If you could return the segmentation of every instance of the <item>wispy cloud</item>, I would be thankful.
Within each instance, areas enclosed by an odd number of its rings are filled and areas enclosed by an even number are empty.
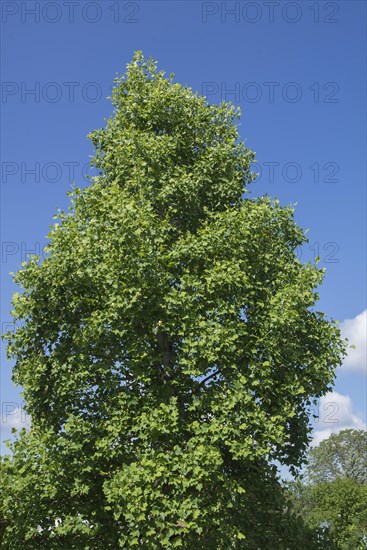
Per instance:
[[[349,339],[349,345],[355,345],[356,349],[348,348],[348,354],[343,364],[343,368],[367,374],[367,309],[351,319],[347,319],[342,322],[340,326],[343,336]]]

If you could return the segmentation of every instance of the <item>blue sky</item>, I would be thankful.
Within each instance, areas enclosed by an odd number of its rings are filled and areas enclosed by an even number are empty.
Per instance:
[[[66,209],[71,181],[85,186],[84,174],[94,175],[88,164],[92,150],[86,133],[103,125],[112,110],[108,97],[116,73],[123,73],[135,50],[141,49],[146,56],[152,55],[167,73],[175,72],[177,80],[207,95],[209,102],[229,100],[242,108],[241,134],[250,149],[256,151],[261,177],[251,188],[254,195],[268,194],[279,198],[282,204],[297,203],[296,220],[304,228],[309,228],[310,243],[301,252],[305,261],[319,254],[322,266],[327,268],[325,282],[320,290],[319,309],[342,322],[344,330],[359,347],[338,372],[335,391],[321,403],[321,419],[316,427],[319,439],[344,426],[362,427],[366,419],[366,364],[365,347],[366,269],[366,212],[365,55],[366,3],[362,1],[313,2],[266,2],[136,1],[65,2],[27,1],[3,1],[1,5],[1,62],[2,66],[1,129],[1,285],[2,291],[1,318],[3,330],[11,320],[9,313],[11,295],[16,290],[8,274],[18,269],[27,252],[42,252],[47,232],[57,208]],[[1,368],[2,438],[8,437],[10,426],[23,424],[17,407],[21,401],[19,390],[11,384],[11,364],[6,361],[2,345]]]

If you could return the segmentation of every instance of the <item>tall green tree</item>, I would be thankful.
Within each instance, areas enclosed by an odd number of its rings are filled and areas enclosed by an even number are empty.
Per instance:
[[[14,277],[23,290],[12,300],[17,329],[8,336],[8,354],[15,360],[14,381],[22,385],[32,428],[21,433],[2,465],[1,509],[7,523],[3,548],[119,548],[287,548],[302,547],[300,524],[287,513],[272,459],[295,469],[302,463],[309,439],[309,417],[312,400],[328,392],[345,348],[336,324],[314,308],[324,271],[297,259],[296,249],[306,241],[303,231],[295,224],[292,207],[284,207],[266,197],[250,199],[246,189],[254,178],[250,168],[254,156],[239,137],[237,112],[230,104],[212,105],[157,69],[156,62],[137,53],[124,76],[117,79],[112,99],[115,111],[105,127],[90,134],[96,149],[94,161],[100,173],[89,187],[72,191],[70,212],[61,212],[49,235],[48,255],[42,262],[35,256]],[[307,531],[308,545],[312,549],[313,534]]]

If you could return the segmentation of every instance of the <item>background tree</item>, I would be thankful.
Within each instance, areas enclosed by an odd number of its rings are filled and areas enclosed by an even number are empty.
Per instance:
[[[367,451],[366,442],[367,433],[362,430],[354,430],[348,429],[332,435],[310,451],[305,473],[306,482],[299,480],[288,483],[286,492],[291,502],[291,509],[297,516],[302,517],[305,523],[310,529],[317,528],[322,528],[325,534],[324,538],[329,539],[335,548],[342,550],[361,550],[367,548],[367,487],[365,475],[366,469],[366,455]]]
[[[350,478],[359,483],[367,483],[367,432],[363,430],[344,429],[337,434],[332,434],[329,438],[324,440],[316,447],[311,450],[309,454],[309,461],[308,474],[311,481],[316,482],[331,481],[341,477],[344,478]]]
[[[94,162],[100,173],[89,188],[72,191],[70,212],[60,214],[49,235],[48,255],[42,262],[34,256],[14,278],[24,290],[12,300],[17,329],[8,336],[8,354],[15,360],[14,380],[23,386],[27,411],[33,420],[30,432],[22,432],[13,447],[13,457],[3,459],[2,511],[9,523],[3,543],[5,548],[113,548],[273,548],[302,547],[301,530],[288,513],[274,467],[269,465],[274,458],[294,470],[302,463],[309,439],[309,418],[311,401],[328,391],[345,348],[337,326],[314,308],[324,271],[297,259],[296,249],[307,240],[293,219],[293,210],[265,197],[250,200],[245,193],[254,176],[251,171],[253,156],[238,136],[237,113],[230,104],[213,105],[157,70],[156,61],[144,59],[138,51],[124,77],[117,79],[112,99],[116,110],[104,128],[90,134],[96,149]]]
[[[329,482],[321,482],[314,485],[311,491],[311,498],[314,505],[309,516],[309,523],[310,527],[318,527],[322,524],[324,524],[330,535],[331,540],[335,543],[337,548],[343,550],[361,550],[367,548],[367,484],[360,485],[353,478],[339,478]]]

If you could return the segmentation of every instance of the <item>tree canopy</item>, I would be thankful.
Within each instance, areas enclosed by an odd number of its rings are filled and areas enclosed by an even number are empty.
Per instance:
[[[367,485],[366,478],[367,442],[367,432],[363,430],[346,429],[332,434],[309,452],[304,481],[298,480],[287,484],[288,494],[292,503],[291,508],[305,523],[310,529],[317,528],[322,529],[324,533],[323,538],[330,541],[331,547],[342,550],[367,550]]]
[[[157,63],[137,51],[124,76],[118,78],[111,98],[115,109],[105,128],[90,133],[96,150],[94,161],[99,173],[90,186],[70,192],[71,206],[68,212],[60,212],[50,232],[46,259],[32,257],[14,277],[23,290],[13,297],[13,311],[17,329],[7,335],[9,356],[15,360],[14,381],[22,386],[32,428],[19,434],[11,457],[3,458],[1,507],[6,523],[3,548],[135,548],[291,548],[301,535],[317,546],[315,534],[284,512],[286,507],[272,460],[277,460],[294,470],[302,464],[310,437],[309,419],[311,402],[329,390],[345,349],[338,326],[315,308],[324,272],[315,265],[298,261],[296,250],[307,238],[294,221],[293,209],[267,197],[250,198],[248,187],[255,177],[251,170],[254,155],[239,137],[238,113],[231,104],[214,105],[157,69]]]
[[[344,429],[337,434],[333,433],[329,438],[324,440],[316,447],[309,452],[309,460],[308,475],[312,481],[317,482],[332,481],[340,477],[353,479],[360,483],[367,483],[367,432],[363,430]]]

